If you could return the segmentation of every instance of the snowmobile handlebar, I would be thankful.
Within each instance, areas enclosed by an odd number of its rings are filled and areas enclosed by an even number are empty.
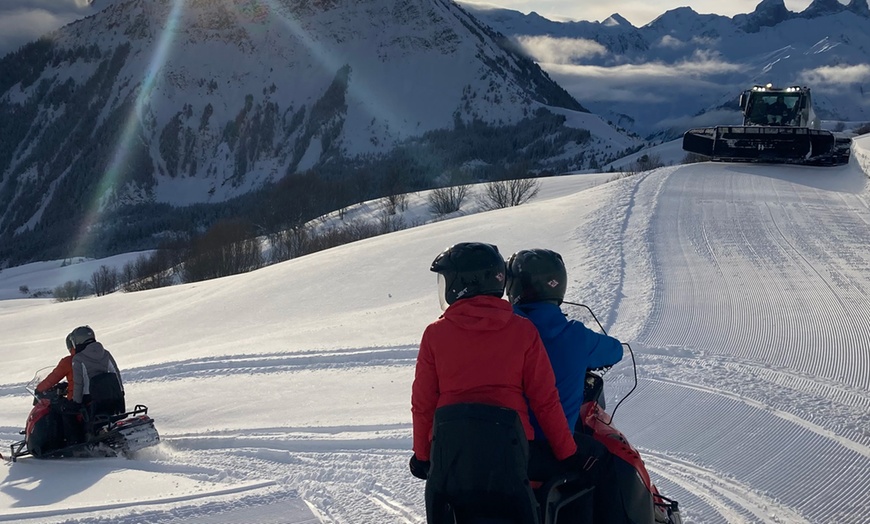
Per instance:
[[[41,392],[35,390],[35,388],[32,390],[28,389],[28,390],[34,398],[33,401],[33,405],[35,405],[42,399],[47,399],[53,402],[66,397],[68,389],[68,382],[61,382]]]

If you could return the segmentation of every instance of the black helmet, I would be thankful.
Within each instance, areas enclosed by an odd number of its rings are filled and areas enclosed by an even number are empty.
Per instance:
[[[475,242],[454,244],[436,257],[431,266],[430,270],[439,274],[439,298],[444,308],[460,299],[481,295],[492,295],[500,298],[504,294],[505,282],[505,261],[495,245]]]
[[[553,301],[559,305],[563,302],[567,286],[567,272],[561,255],[548,249],[520,250],[511,256],[507,264],[507,290],[509,302],[516,304],[544,301]]]
[[[76,348],[88,343],[95,341],[95,335],[93,330],[88,326],[81,326],[74,329],[66,338],[66,344],[69,351],[72,351]]]

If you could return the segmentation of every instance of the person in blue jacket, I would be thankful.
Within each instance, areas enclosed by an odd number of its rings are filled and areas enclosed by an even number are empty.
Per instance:
[[[567,288],[567,273],[561,254],[547,249],[531,249],[515,252],[507,262],[506,291],[516,313],[531,320],[538,330],[550,359],[554,372],[561,403],[570,427],[575,429],[584,397],[586,369],[612,366],[623,358],[623,347],[618,339],[591,330],[579,321],[567,318],[560,308]],[[536,439],[544,437],[533,417],[532,424],[536,432]]]

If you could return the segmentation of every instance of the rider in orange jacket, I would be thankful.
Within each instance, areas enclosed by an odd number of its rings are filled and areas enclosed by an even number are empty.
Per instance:
[[[37,393],[43,393],[58,384],[65,378],[67,382],[68,386],[66,395],[67,399],[72,400],[74,390],[72,361],[74,348],[70,350],[70,355],[63,357],[49,375],[38,384],[35,389]]]

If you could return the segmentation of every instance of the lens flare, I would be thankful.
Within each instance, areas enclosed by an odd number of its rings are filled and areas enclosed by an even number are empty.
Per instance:
[[[126,120],[114,149],[114,154],[98,184],[92,200],[85,213],[73,253],[87,254],[92,252],[93,236],[93,227],[98,221],[108,199],[112,196],[112,192],[118,190],[117,184],[129,159],[134,141],[142,139],[140,135],[145,108],[149,101],[160,73],[168,57],[183,10],[185,0],[172,0],[172,6],[139,89],[132,109]]]

